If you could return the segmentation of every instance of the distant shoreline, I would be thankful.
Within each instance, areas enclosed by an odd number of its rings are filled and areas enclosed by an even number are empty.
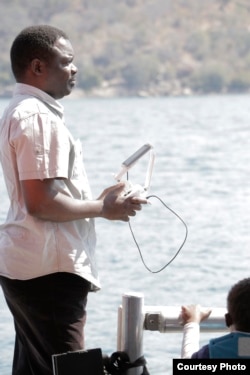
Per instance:
[[[226,95],[230,96],[237,95],[249,95],[250,91],[245,91],[232,92],[224,90],[223,92],[195,92],[190,89],[175,90],[168,92],[157,91],[156,88],[154,90],[150,89],[138,90],[126,90],[123,88],[116,89],[111,86],[104,87],[100,87],[87,91],[79,88],[75,88],[69,96],[71,99],[78,98],[107,98],[105,99],[134,97],[141,98],[164,97],[188,97],[201,96],[222,95]],[[9,99],[12,97],[14,85],[1,90],[0,91],[0,99]]]

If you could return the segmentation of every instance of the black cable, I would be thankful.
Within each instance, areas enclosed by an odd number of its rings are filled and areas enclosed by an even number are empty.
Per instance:
[[[140,255],[141,260],[144,266],[149,272],[154,274],[159,273],[168,267],[174,260],[178,255],[183,247],[186,241],[188,234],[188,228],[186,224],[182,218],[173,210],[164,203],[162,199],[155,195],[149,195],[146,199],[154,198],[158,199],[161,203],[181,221],[185,228],[185,236],[183,241],[181,245],[169,262],[164,265],[163,267],[158,270],[154,271],[149,268],[145,262],[139,245],[136,239],[133,231],[131,225],[130,221],[128,222],[131,233],[138,250]]]

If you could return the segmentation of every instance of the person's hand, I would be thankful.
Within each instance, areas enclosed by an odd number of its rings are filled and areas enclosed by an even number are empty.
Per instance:
[[[147,204],[147,200],[143,198],[136,197],[132,197],[126,198],[123,194],[123,192],[125,185],[124,183],[119,183],[115,185],[105,189],[97,200],[102,200],[103,204],[102,213],[102,217],[110,220],[114,220],[129,221],[129,216],[136,216],[136,211],[140,211],[142,207],[141,204]]]
[[[200,322],[208,318],[211,313],[212,310],[203,308],[198,304],[196,305],[192,305],[182,306],[181,308],[181,312],[180,317],[183,325],[184,325],[191,322],[195,322],[199,324],[200,324]]]

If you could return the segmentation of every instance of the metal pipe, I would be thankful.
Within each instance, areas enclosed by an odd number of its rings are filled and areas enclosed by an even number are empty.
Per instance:
[[[175,332],[181,332],[183,329],[180,319],[181,308],[177,306],[144,306],[144,313],[145,316],[144,327],[145,330],[158,331],[162,333]],[[200,327],[201,332],[211,332],[226,331],[227,329],[224,317],[227,309],[221,308],[212,308],[212,312],[206,321],[201,322]]]
[[[120,339],[118,339],[118,344],[120,341],[120,350],[126,352],[130,358],[130,362],[133,362],[139,358],[143,355],[143,337],[144,315],[144,298],[143,294],[139,293],[124,293],[122,300],[122,311],[120,321],[121,319]],[[127,371],[125,375],[140,375],[142,372],[142,366],[134,368]]]
[[[119,306],[118,311],[117,328],[117,351],[122,351],[121,347],[122,345],[122,337],[121,339],[122,335],[122,306]]]

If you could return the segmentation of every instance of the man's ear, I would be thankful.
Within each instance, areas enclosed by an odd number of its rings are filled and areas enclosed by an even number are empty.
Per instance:
[[[226,313],[225,316],[225,320],[227,327],[229,327],[233,325],[233,322],[230,314],[228,313]]]
[[[36,58],[31,61],[31,69],[33,73],[33,74],[38,75],[42,74],[44,70],[44,62],[37,58]]]

